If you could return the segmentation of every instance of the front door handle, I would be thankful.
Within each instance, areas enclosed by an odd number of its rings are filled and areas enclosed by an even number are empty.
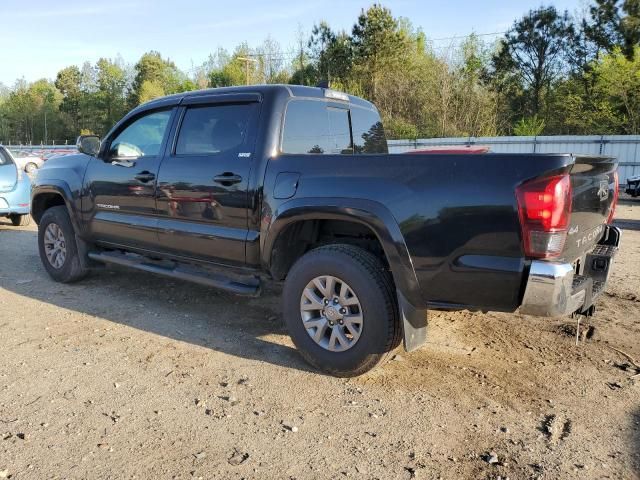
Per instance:
[[[155,174],[145,171],[136,175],[134,178],[139,181],[145,183],[152,181],[155,179]]]
[[[227,186],[238,183],[242,182],[242,178],[240,175],[234,174],[230,172],[226,172],[222,174],[215,176],[213,180],[217,183]]]

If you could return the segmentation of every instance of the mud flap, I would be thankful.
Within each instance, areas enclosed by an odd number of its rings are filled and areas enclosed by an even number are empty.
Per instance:
[[[81,267],[84,269],[99,269],[104,268],[104,264],[91,260],[88,255],[89,251],[89,246],[86,241],[85,241],[76,234],[75,237],[77,249]]]
[[[405,351],[410,352],[416,350],[426,342],[427,334],[427,310],[417,309],[409,303],[400,291],[397,291],[398,304],[403,326],[404,345]]]

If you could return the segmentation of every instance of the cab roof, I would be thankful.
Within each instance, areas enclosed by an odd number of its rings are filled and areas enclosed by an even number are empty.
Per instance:
[[[145,103],[133,110],[137,112],[160,106],[178,105],[185,99],[218,94],[249,93],[259,93],[265,96],[270,95],[281,95],[287,97],[314,98],[327,98],[332,101],[341,101],[335,99],[335,97],[328,98],[325,93],[332,90],[324,88],[297,85],[277,84],[266,84],[262,85],[254,85],[211,88],[179,93],[158,98]],[[347,95],[349,103],[372,109],[377,110],[375,106],[370,102],[359,97]]]

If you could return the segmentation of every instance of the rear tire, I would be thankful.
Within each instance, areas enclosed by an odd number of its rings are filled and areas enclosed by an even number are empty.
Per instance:
[[[317,248],[302,256],[294,265],[288,274],[283,291],[283,304],[284,320],[291,338],[303,357],[313,366],[334,376],[349,377],[361,375],[386,361],[400,342],[401,332],[395,288],[390,274],[378,258],[363,249],[349,245],[337,244]],[[347,319],[357,316],[359,311],[361,320],[354,336],[351,328],[347,328]],[[346,315],[336,317],[336,310],[329,311],[334,301],[338,308],[344,305],[358,305],[338,309]],[[318,278],[334,280],[320,281],[325,290],[312,290]],[[350,291],[348,301],[343,301],[342,284]],[[319,302],[309,302],[310,287]],[[333,339],[333,349],[331,339],[334,335],[342,338],[341,343]],[[330,294],[329,281],[337,283]],[[311,315],[307,314],[308,309],[319,310]],[[340,328],[338,335],[333,333],[334,328]],[[313,324],[321,325],[314,329]]]
[[[26,173],[31,174],[35,172],[38,168],[37,164],[30,162],[31,163],[27,163],[25,167],[25,172],[28,172]]]
[[[13,214],[9,216],[13,226],[26,226],[30,224],[31,219],[29,214]]]
[[[49,209],[44,213],[40,221],[38,231],[38,242],[40,257],[46,271],[55,281],[63,283],[73,283],[87,276],[88,270],[82,267],[75,237],[75,232],[66,208],[62,206],[57,206]]]

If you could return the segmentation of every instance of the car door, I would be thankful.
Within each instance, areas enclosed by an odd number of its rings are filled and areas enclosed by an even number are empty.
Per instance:
[[[89,234],[94,241],[144,249],[156,250],[158,242],[155,193],[159,166],[168,136],[168,132],[174,109],[165,108],[160,110],[146,111],[130,119],[104,141],[108,143],[102,148],[99,158],[92,158],[85,175],[85,195],[83,199],[83,212],[88,216]]]
[[[255,142],[255,136],[260,108],[260,96],[251,94],[229,94],[206,97],[185,98],[173,142],[163,159],[158,176],[157,200],[159,236],[162,248],[171,254],[224,264],[241,265],[245,263],[245,247],[248,231],[248,213],[250,202],[247,190]]]

